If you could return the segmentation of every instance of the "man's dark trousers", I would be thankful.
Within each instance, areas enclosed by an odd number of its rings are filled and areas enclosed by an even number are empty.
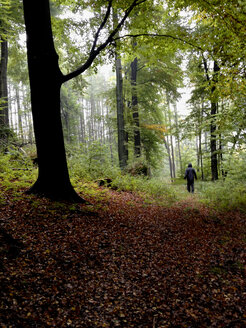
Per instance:
[[[190,192],[194,193],[194,180],[192,181],[187,180],[187,188],[188,192],[192,191]]]

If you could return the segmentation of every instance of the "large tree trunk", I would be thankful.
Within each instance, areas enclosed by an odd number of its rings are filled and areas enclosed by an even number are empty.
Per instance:
[[[27,39],[27,48],[29,75],[30,81],[32,110],[38,159],[39,170],[38,179],[28,192],[43,195],[50,198],[63,200],[76,201],[83,201],[75,192],[70,182],[66,159],[62,128],[60,108],[60,90],[62,82],[62,74],[59,68],[58,61],[58,56],[55,50],[52,35],[50,17],[49,0],[38,1],[28,0],[23,0],[24,8],[24,15],[26,27]]]
[[[0,39],[1,54],[0,61],[0,131],[0,137],[4,142],[6,144],[8,139],[9,125],[8,101],[8,94],[7,79],[7,75],[8,53],[8,42],[4,39]]]
[[[138,104],[137,85],[137,75],[138,61],[136,57],[133,62],[131,64],[131,76],[132,96],[132,109],[134,125],[134,153],[136,157],[140,157],[141,155],[141,141],[139,125],[139,121]]]

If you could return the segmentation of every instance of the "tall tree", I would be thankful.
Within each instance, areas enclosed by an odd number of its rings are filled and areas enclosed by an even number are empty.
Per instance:
[[[63,136],[60,109],[60,90],[62,83],[63,75],[59,69],[58,60],[58,56],[55,49],[52,36],[50,15],[49,0],[35,2],[28,0],[23,0],[24,14],[27,37],[27,45],[28,63],[31,93],[31,98],[34,128],[37,150],[39,170],[38,179],[28,192],[43,194],[50,197],[78,200],[78,197],[70,182],[68,173]],[[33,14],[37,11],[38,15]]]
[[[1,16],[0,17],[0,137],[6,145],[6,141],[8,134],[9,124],[8,101],[8,94],[7,77],[8,55],[8,31],[9,27],[8,16],[8,12],[10,8],[10,3],[5,1],[1,6],[0,11]]]
[[[9,38],[15,34],[18,34],[15,30],[17,26],[19,27],[20,20],[18,15],[20,7],[20,2],[17,0],[5,0],[1,1],[0,8],[0,128],[1,134],[0,138],[6,143],[8,139],[10,125],[9,127],[8,89],[7,79],[8,57],[9,53],[8,50]]]
[[[113,1],[109,0],[107,6],[103,20],[96,32],[94,40],[88,57],[84,64],[74,71],[65,75],[61,71],[58,62],[58,55],[54,46],[51,24],[49,0],[45,0],[36,2],[32,0],[23,0],[25,25],[26,25],[28,62],[31,93],[32,110],[38,158],[39,170],[38,179],[28,192],[42,194],[51,198],[60,199],[65,199],[73,201],[82,201],[73,188],[70,181],[68,171],[63,137],[60,108],[60,88],[63,83],[79,75],[89,68],[97,56],[113,41],[115,36],[135,7],[147,0],[133,0],[125,10],[121,19],[116,28],[111,31],[105,41],[98,46],[100,34],[108,22]]]
[[[125,138],[126,131],[125,130],[124,108],[123,91],[123,82],[122,65],[121,58],[118,52],[117,46],[117,42],[116,45],[115,60],[116,82],[116,98],[117,114],[117,118],[118,140],[118,150],[119,164],[121,169],[124,169],[127,165],[128,155],[126,147]],[[114,21],[114,25],[117,26],[118,22],[118,16],[116,12],[115,12],[113,17]]]
[[[217,139],[216,128],[217,130],[216,122],[216,118],[218,106],[218,98],[216,90],[216,85],[218,81],[218,73],[220,69],[216,61],[214,61],[213,67],[213,71],[212,82],[209,76],[208,65],[206,60],[204,56],[203,55],[203,60],[204,68],[207,80],[210,86],[210,101],[211,105],[210,116],[210,138],[211,160],[211,172],[212,180],[218,180],[218,162],[217,143]]]
[[[7,131],[9,128],[9,123],[8,102],[8,97],[7,76],[8,54],[8,41],[3,37],[1,37],[0,42],[1,51],[0,62],[0,121],[1,139],[6,139],[7,135]]]
[[[132,97],[131,106],[133,119],[134,125],[134,153],[136,157],[140,157],[141,155],[141,141],[140,130],[139,117],[138,102],[137,81],[138,64],[138,60],[136,56],[135,58],[131,63],[131,87]]]
[[[124,112],[123,90],[123,84],[122,69],[121,58],[116,54],[115,62],[116,78],[116,91],[117,113],[117,117],[118,139],[118,152],[120,168],[124,169],[127,165],[127,151],[125,141],[125,135]]]

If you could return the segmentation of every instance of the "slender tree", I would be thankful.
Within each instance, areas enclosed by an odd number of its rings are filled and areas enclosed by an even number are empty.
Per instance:
[[[132,99],[131,103],[132,113],[134,125],[134,154],[137,158],[141,156],[141,142],[139,118],[138,103],[137,82],[138,61],[137,56],[131,63],[131,85]]]
[[[1,54],[0,59],[0,121],[1,139],[6,139],[8,134],[7,132],[9,128],[9,122],[8,101],[8,95],[7,76],[8,54],[8,42],[6,38],[2,36],[0,39]]]
[[[117,115],[117,119],[118,141],[118,150],[119,164],[121,169],[124,169],[127,165],[127,161],[128,159],[126,146],[125,141],[125,135],[126,131],[125,130],[124,111],[123,88],[123,82],[122,67],[121,58],[119,54],[118,55],[117,42],[116,45],[115,60],[116,82],[116,97]],[[115,11],[113,17],[114,21],[114,25],[117,26],[118,22],[118,16],[116,12]],[[119,32],[118,35],[116,36],[119,36]]]
[[[207,62],[204,56],[203,57],[203,62],[207,80],[210,85],[211,89],[210,96],[211,107],[210,114],[210,138],[211,160],[211,170],[212,180],[218,180],[218,162],[217,145],[217,141],[216,128],[217,130],[216,121],[216,117],[218,105],[218,102],[216,94],[216,85],[218,78],[218,73],[220,69],[216,61],[214,61],[213,69],[213,73],[212,82],[209,76]]]

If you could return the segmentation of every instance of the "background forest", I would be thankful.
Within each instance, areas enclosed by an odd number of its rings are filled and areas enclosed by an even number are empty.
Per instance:
[[[147,328],[226,328],[246,328],[245,288],[246,266],[246,172],[246,0],[0,0],[0,323],[0,327]],[[195,194],[186,191],[185,170],[190,161],[196,170]]]
[[[108,35],[114,31],[114,37],[97,55],[84,73],[64,83],[61,89],[61,113],[67,160],[72,183],[78,190],[86,182],[110,179],[111,186],[119,190],[133,190],[171,199],[185,196],[184,170],[191,161],[198,174],[197,191],[200,197],[226,207],[246,208],[246,177],[245,173],[246,157],[246,109],[246,75],[245,64],[246,4],[242,1],[204,1],[200,0],[172,1],[70,1],[55,0],[50,2],[53,35],[60,68],[66,73],[73,70],[95,50],[96,43],[103,44]],[[18,182],[27,188],[34,181],[37,174],[37,157],[31,108],[31,103],[22,2],[17,0],[0,0],[0,37],[1,41],[0,76],[0,139],[1,153],[0,166],[1,178],[8,188]],[[47,104],[51,101],[40,89],[40,96]],[[127,12],[132,2],[135,7],[131,12]],[[124,13],[128,13],[127,19],[123,21]],[[183,93],[189,99],[185,104]],[[50,118],[47,112],[47,123]]]

